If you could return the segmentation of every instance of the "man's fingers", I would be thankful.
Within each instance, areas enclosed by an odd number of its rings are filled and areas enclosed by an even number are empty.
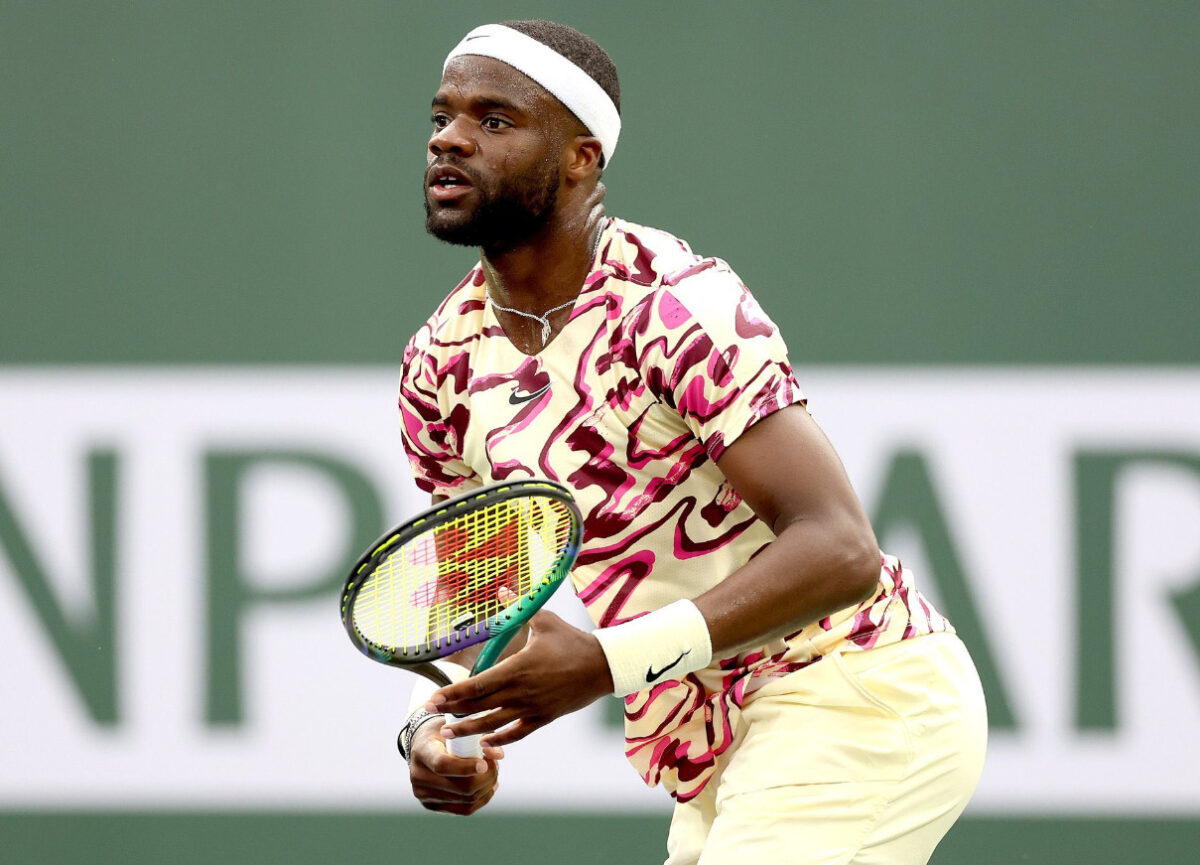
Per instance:
[[[417,797],[422,805],[428,810],[465,816],[472,814],[487,804],[495,796],[498,786],[498,781],[490,789],[469,801],[442,801],[435,797],[427,798]]]
[[[489,770],[489,764],[485,759],[473,757],[457,757],[444,750],[444,744],[440,751],[422,760],[423,764],[431,771],[437,775],[448,778],[468,778],[483,775]]]
[[[437,689],[424,706],[429,712],[453,711],[458,714],[469,714],[502,705],[505,691],[517,683],[517,678],[528,668],[528,663],[524,658],[525,648],[505,658],[489,669],[456,683]],[[553,632],[561,626],[571,628],[559,616],[551,611],[543,609],[537,612],[530,621],[531,640],[535,631]]]
[[[484,774],[496,765],[494,761],[502,757],[503,753],[498,747],[486,755],[492,762],[480,757],[459,757],[449,752],[445,741],[440,735],[440,730],[439,734],[425,741],[413,753],[412,765],[414,769],[420,768],[446,778],[473,778]]]
[[[522,719],[517,722],[488,735],[485,745],[496,747],[511,744],[524,738],[544,724],[535,722],[531,722],[526,719]]]
[[[482,794],[484,790],[489,789],[491,785],[485,785],[476,790],[466,791],[460,791],[430,784],[413,783],[414,796],[423,802],[450,804],[460,804],[472,802]]]
[[[464,718],[460,720],[450,720],[443,726],[439,732],[445,739],[460,738],[468,736],[491,733],[519,718],[519,712],[512,709],[498,709],[487,713],[478,717]]]
[[[507,683],[504,672],[500,670],[501,664],[497,666],[457,683],[439,689],[432,694],[425,706],[426,710],[437,713],[459,709],[464,705],[474,705],[471,701],[478,701],[493,695]],[[481,710],[489,706],[476,706],[475,711]]]

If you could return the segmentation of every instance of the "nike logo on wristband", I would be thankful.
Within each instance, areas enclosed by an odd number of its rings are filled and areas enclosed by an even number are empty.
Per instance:
[[[647,668],[646,683],[652,683],[669,670],[679,664],[685,656],[691,653],[690,649],[680,654],[675,660],[658,671],[654,671],[652,666]]]
[[[519,387],[515,388],[508,398],[509,404],[516,405],[529,401],[540,396],[549,390],[551,385],[547,384],[537,390],[524,394],[518,393]]]

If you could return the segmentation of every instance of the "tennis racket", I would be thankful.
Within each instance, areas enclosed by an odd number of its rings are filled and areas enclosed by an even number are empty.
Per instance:
[[[557,483],[540,480],[519,480],[491,485],[440,503],[389,531],[367,550],[350,571],[341,600],[341,618],[351,640],[360,651],[375,661],[412,670],[445,687],[451,681],[432,661],[486,641],[472,668],[472,675],[492,667],[515,634],[551,596],[570,570],[580,547],[582,519],[569,490]],[[481,756],[480,735],[449,739],[449,750],[459,757]]]

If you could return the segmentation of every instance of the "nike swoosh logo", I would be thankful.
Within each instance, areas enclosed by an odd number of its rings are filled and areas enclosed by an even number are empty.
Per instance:
[[[691,650],[687,650],[681,654],[675,660],[658,671],[654,671],[652,667],[647,668],[646,683],[652,683],[669,670],[679,664],[686,655],[690,654]]]
[[[508,400],[510,404],[517,405],[534,399],[540,396],[549,390],[550,385],[548,384],[535,391],[525,394],[519,394],[516,389],[510,394]]]

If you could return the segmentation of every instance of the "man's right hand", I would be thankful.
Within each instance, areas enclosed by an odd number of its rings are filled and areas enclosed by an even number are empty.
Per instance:
[[[498,786],[498,760],[503,757],[502,748],[484,746],[482,758],[461,758],[450,754],[439,732],[444,721],[433,719],[420,726],[411,743],[410,779],[415,796],[426,809],[461,815],[470,815],[490,801]]]

